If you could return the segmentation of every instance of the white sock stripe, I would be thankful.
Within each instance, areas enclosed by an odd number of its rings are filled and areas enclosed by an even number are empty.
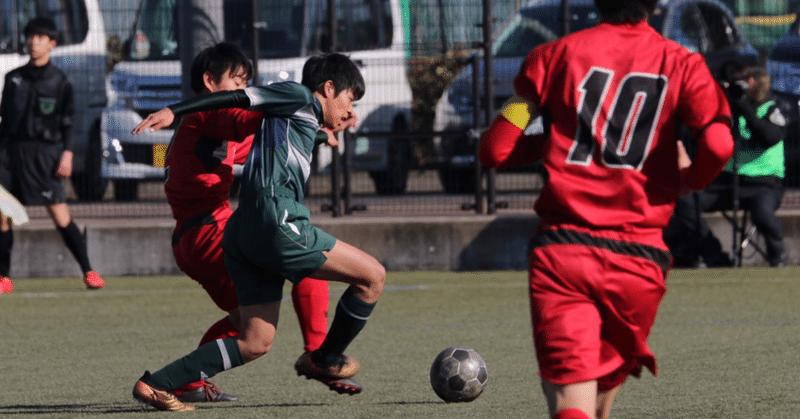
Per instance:
[[[347,314],[356,319],[366,321],[369,319],[369,316],[366,317],[358,316],[353,313],[344,306],[340,300],[338,305],[342,308],[342,310],[346,312]]]
[[[232,368],[230,357],[223,341],[223,339],[218,339],[216,341],[220,351],[223,361],[224,370],[226,371]]]

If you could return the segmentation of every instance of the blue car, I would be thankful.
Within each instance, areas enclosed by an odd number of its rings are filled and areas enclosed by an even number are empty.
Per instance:
[[[766,69],[772,79],[772,89],[776,98],[786,106],[786,115],[790,115],[790,125],[785,144],[786,173],[785,186],[790,187],[800,187],[800,128],[797,123],[800,118],[800,21],[796,20],[785,35],[780,38],[771,52],[766,63]]]
[[[702,53],[714,73],[726,62],[736,58],[755,65],[759,62],[758,52],[744,37],[735,22],[733,12],[719,0],[671,0],[661,2],[657,11],[651,18],[649,23],[667,38],[674,40],[691,51]],[[495,89],[494,106],[499,107],[512,93],[512,82],[528,52],[537,45],[556,39],[562,32],[562,0],[544,0],[522,9],[506,26],[493,45]],[[460,138],[442,138],[437,145],[441,163],[439,175],[445,190],[452,193],[467,193],[474,189],[473,177],[475,157],[475,141],[465,136]],[[474,106],[472,83],[474,69],[469,65],[453,79],[437,107],[435,126],[436,131],[446,131],[466,129],[472,126]],[[570,0],[569,30],[573,32],[599,24],[600,18],[592,0]],[[529,134],[543,129],[539,118],[528,129]],[[483,60],[480,59],[479,77],[483,81]],[[540,165],[532,165],[529,170],[542,170]]]

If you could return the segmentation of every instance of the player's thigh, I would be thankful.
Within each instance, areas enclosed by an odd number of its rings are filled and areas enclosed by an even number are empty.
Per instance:
[[[65,190],[61,179],[56,177],[55,174],[63,149],[58,146],[34,142],[18,144],[14,151],[13,161],[14,173],[18,184],[20,201],[27,205],[50,205],[56,203],[65,202]]]
[[[594,379],[616,369],[623,361],[608,365],[600,361],[599,355],[603,346],[601,337],[602,317],[595,300],[592,287],[593,279],[600,267],[592,249],[588,246],[570,245],[550,245],[533,249],[530,258],[529,281],[529,292],[534,344],[541,377],[556,385],[574,384]]]
[[[605,262],[608,269],[604,278],[603,297],[599,303],[604,307],[603,311],[605,331],[611,332],[614,337],[621,337],[620,341],[614,343],[622,350],[629,350],[635,353],[642,351],[640,347],[625,348],[621,347],[625,342],[632,342],[636,345],[644,345],[656,318],[657,310],[666,291],[665,282],[665,274],[658,265],[644,258],[627,255],[620,255],[609,252]],[[630,334],[631,341],[622,338]]]
[[[325,253],[327,259],[320,269],[310,276],[317,278],[337,281],[373,289],[379,294],[382,289],[385,278],[385,268],[374,257],[359,249],[338,239],[333,248]]]
[[[278,323],[281,301],[272,301],[274,302],[242,306],[238,309],[240,310],[242,330],[239,336],[239,348],[246,363],[259,357],[269,351],[275,338]]]
[[[243,252],[241,247],[235,246],[224,246],[225,265],[235,288],[240,307],[263,304],[282,301],[283,295],[283,289],[286,277],[272,271],[251,259],[249,253]]]
[[[195,227],[185,232],[173,247],[173,253],[177,264],[180,269],[203,287],[209,296],[220,309],[230,312],[238,306],[238,299],[235,288],[225,264],[221,242],[224,228],[215,224]]]

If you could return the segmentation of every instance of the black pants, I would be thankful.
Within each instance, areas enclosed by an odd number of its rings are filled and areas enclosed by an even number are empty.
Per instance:
[[[733,206],[733,176],[724,171],[708,188],[685,197],[679,197],[670,225],[665,229],[664,238],[675,258],[676,266],[687,264],[701,256],[708,265],[714,265],[719,261],[728,258],[723,252],[719,241],[713,234],[701,214],[707,212],[731,210]],[[765,239],[768,262],[772,265],[780,263],[785,251],[781,222],[775,213],[780,205],[784,193],[783,180],[776,177],[756,177],[739,176],[739,208],[750,212],[751,220]]]

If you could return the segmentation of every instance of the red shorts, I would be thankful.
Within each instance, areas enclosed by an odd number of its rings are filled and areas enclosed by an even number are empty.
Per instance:
[[[234,310],[239,306],[236,291],[225,264],[222,243],[223,233],[228,220],[232,213],[230,206],[226,205],[209,212],[196,215],[178,223],[173,234],[173,252],[178,267],[191,278],[200,284],[219,308],[228,312]]]
[[[666,290],[664,282],[669,263],[669,254],[663,250],[648,246],[592,236],[588,234],[569,230],[550,230],[539,233],[534,237],[530,256],[529,285],[533,336],[541,377],[557,385],[564,385],[597,380],[599,390],[609,390],[623,383],[629,374],[638,376],[643,365],[657,375],[656,359],[646,342],[655,320],[658,306]]]

